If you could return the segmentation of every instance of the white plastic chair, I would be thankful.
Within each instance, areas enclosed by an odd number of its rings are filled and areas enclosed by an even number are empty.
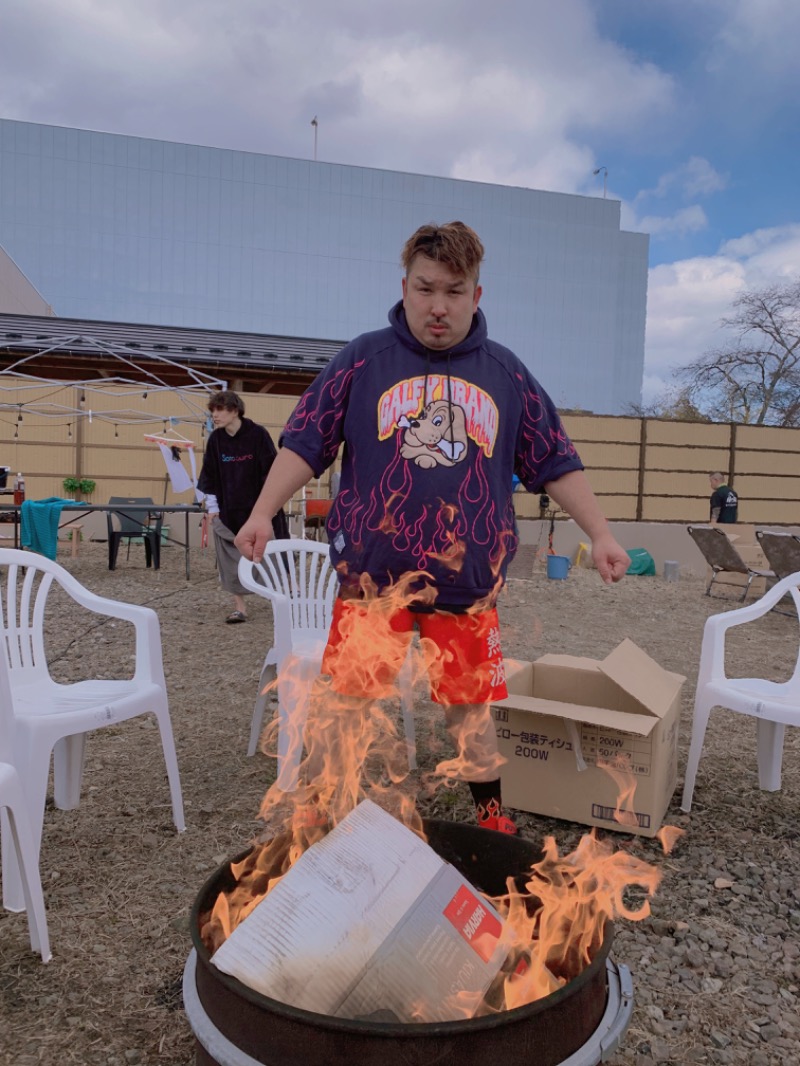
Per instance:
[[[10,839],[21,876],[21,887],[28,919],[31,948],[40,953],[44,962],[50,961],[51,955],[43,895],[38,865],[35,838],[28,816],[22,783],[16,767],[12,763],[12,741],[14,724],[10,683],[5,657],[0,655],[0,809],[3,813],[2,846],[8,848]]]
[[[0,650],[7,664],[13,709],[12,738],[14,762],[21,776],[37,859],[41,842],[50,760],[53,755],[55,805],[63,810],[78,807],[87,732],[147,713],[155,715],[159,727],[170,788],[174,822],[179,832],[185,828],[183,804],[164,675],[159,620],[153,609],[102,598],[87,590],[61,566],[36,553],[0,548],[0,624],[2,635]],[[135,631],[135,666],[132,678],[123,680],[88,680],[63,685],[50,678],[43,631],[49,593],[54,581],[76,602],[93,613],[133,623]],[[16,858],[5,845],[2,849],[4,905],[11,910],[23,909],[23,894]]]
[[[239,561],[239,579],[246,589],[269,600],[272,606],[274,641],[264,660],[251,725],[248,756],[255,755],[262,730],[268,694],[265,690],[271,679],[277,676],[279,729],[278,738],[278,788],[290,792],[297,788],[302,745],[300,741],[308,710],[308,696],[314,680],[320,671],[338,586],[337,574],[330,564],[329,545],[303,539],[270,541],[261,563],[256,564],[243,558]],[[416,769],[416,756],[410,661],[407,657],[399,678],[402,712],[410,769]],[[282,666],[290,655],[294,661],[292,685],[281,684]]]
[[[754,716],[757,720],[757,760],[760,788],[766,791],[780,790],[783,747],[786,725],[800,725],[800,655],[789,681],[780,683],[758,678],[728,678],[725,671],[725,638],[729,628],[755,620],[772,610],[786,594],[792,594],[796,609],[800,610],[800,573],[795,573],[778,582],[753,604],[709,617],[704,627],[690,747],[681,806],[683,811],[690,812],[697,771],[711,709],[719,705],[741,714]]]

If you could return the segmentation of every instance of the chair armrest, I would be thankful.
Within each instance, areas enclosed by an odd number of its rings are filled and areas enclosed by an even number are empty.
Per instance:
[[[99,596],[87,589],[66,572],[56,578],[67,593],[80,605],[92,613],[129,622],[135,627],[136,660],[134,676],[140,678],[145,677],[165,686],[160,623],[157,613],[151,608]]]

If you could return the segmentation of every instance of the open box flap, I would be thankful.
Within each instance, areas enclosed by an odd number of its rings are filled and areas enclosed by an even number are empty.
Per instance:
[[[522,694],[512,694],[508,698],[493,702],[495,707],[506,707],[539,715],[561,718],[567,721],[590,724],[647,737],[653,730],[659,721],[658,717],[569,703]]]
[[[600,670],[626,692],[633,696],[646,711],[658,718],[662,718],[668,711],[687,678],[665,670],[632,641],[626,637],[599,665]]]

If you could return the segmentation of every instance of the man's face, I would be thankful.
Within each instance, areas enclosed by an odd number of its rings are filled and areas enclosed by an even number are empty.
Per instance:
[[[236,410],[229,410],[223,407],[215,408],[210,412],[215,429],[221,428],[225,429],[233,425],[238,422],[239,416]]]
[[[430,350],[444,350],[454,347],[467,336],[482,293],[481,287],[475,285],[473,279],[454,274],[448,266],[419,254],[414,259],[402,285],[404,310],[409,328],[414,337]]]

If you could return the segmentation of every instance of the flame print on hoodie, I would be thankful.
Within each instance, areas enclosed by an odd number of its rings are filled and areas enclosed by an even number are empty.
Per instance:
[[[433,583],[439,607],[462,610],[494,598],[517,546],[512,477],[515,473],[531,492],[541,491],[545,483],[583,466],[550,398],[514,353],[488,339],[485,318],[478,309],[467,337],[451,350],[434,352],[420,344],[407,328],[401,302],[389,312],[390,328],[361,335],[341,350],[303,395],[284,430],[280,443],[300,455],[319,476],[333,463],[342,447],[342,477],[326,526],[333,560],[345,582],[366,574],[381,588],[411,571],[420,573],[420,584]]]

